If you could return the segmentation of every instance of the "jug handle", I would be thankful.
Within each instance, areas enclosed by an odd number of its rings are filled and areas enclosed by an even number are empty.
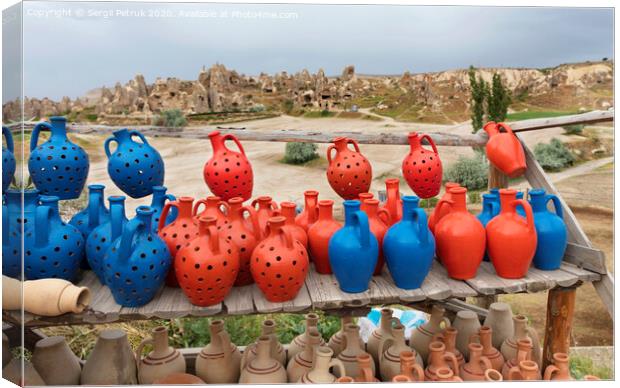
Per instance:
[[[332,160],[331,154],[332,154],[331,150],[336,150],[336,154],[338,152],[335,146],[335,145],[331,144],[327,149],[327,156],[328,164],[331,164]]]
[[[224,142],[227,140],[232,140],[237,146],[241,152],[241,154],[245,155],[245,152],[243,147],[237,138],[231,134],[227,134],[223,136],[223,140]],[[225,142],[224,145],[224,146],[230,150],[229,148],[225,146]]]
[[[458,361],[454,353],[450,352],[445,352],[444,355],[444,359],[445,361],[450,363],[455,377],[459,377],[459,366]]]
[[[198,213],[198,209],[200,205],[205,205],[206,208],[206,199],[200,199],[198,200],[197,200],[193,207],[192,212],[192,216],[196,216]]]
[[[513,131],[509,125],[503,122],[499,122],[501,123],[497,123],[498,132],[502,132],[499,130],[503,129],[508,133],[512,135],[513,136],[515,136]]]
[[[365,213],[361,211],[355,211],[354,216],[356,219],[359,226],[361,246],[364,247],[370,247],[370,237],[369,224],[368,219]]]
[[[546,195],[546,199],[545,203],[546,203],[550,200],[553,202],[555,210],[557,216],[563,219],[563,210],[562,205],[559,199],[556,195],[550,194]]]
[[[99,211],[98,204],[99,206],[98,195],[94,196],[89,194],[88,203],[88,224],[90,228],[93,228],[99,224]]]
[[[429,243],[428,229],[427,218],[426,214],[424,210],[420,208],[413,209],[417,217],[417,222],[419,231],[420,241],[426,244]]]
[[[426,139],[429,143],[432,149],[435,154],[438,154],[438,151],[436,146],[432,138],[427,134],[422,134],[424,135],[420,136],[420,144],[422,144],[422,140]]]
[[[552,380],[554,374],[559,372],[559,368],[554,365],[549,365],[546,369],[544,373],[543,380]]]
[[[139,371],[143,359],[142,358],[142,354],[144,346],[148,344],[153,345],[154,345],[154,340],[151,338],[146,339],[142,340],[137,348],[135,353],[137,369]]]
[[[287,228],[281,228],[280,231],[284,237],[285,242],[288,249],[292,249],[294,245],[294,240],[291,231]]]
[[[129,221],[128,221],[123,230],[120,242],[119,251],[119,258],[126,260],[131,254],[130,250],[133,239],[138,229],[144,226],[143,222],[135,218]]]
[[[358,143],[353,139],[347,139],[347,145],[349,144],[353,144],[354,147],[356,152],[359,153],[360,153],[360,149]]]
[[[391,216],[388,210],[384,208],[381,208],[377,210],[377,216],[383,221],[386,226],[389,226],[391,223]],[[382,216],[383,214],[383,218]]]
[[[394,340],[393,337],[386,337],[381,340],[379,344],[377,356],[379,362],[381,362],[381,360],[385,351],[390,348],[390,346],[394,344]]]
[[[161,232],[165,225],[165,221],[167,217],[171,207],[175,206],[178,210],[178,203],[175,201],[171,202],[169,202],[165,204],[162,210],[158,224],[158,232]]]
[[[329,362],[328,367],[333,367],[335,372],[336,370],[338,375],[337,377],[341,377],[346,376],[346,369],[343,362],[340,359],[336,358],[331,358],[330,363]]]
[[[209,243],[211,251],[215,254],[219,254],[220,250],[219,237],[218,228],[214,225],[210,225],[207,229],[209,236]]]
[[[130,136],[135,136],[139,137],[144,144],[149,145],[148,141],[146,140],[145,136],[136,130],[133,130],[129,132]]]
[[[411,375],[417,380],[413,380],[413,381],[422,382],[425,380],[424,375],[424,370],[419,364],[415,363],[410,367],[410,371]]]
[[[14,151],[14,144],[12,134],[10,130],[6,127],[2,125],[2,133],[5,138],[6,143],[7,147],[6,147],[12,154]]]
[[[437,205],[434,212],[436,215],[434,218],[434,226],[436,227],[439,223],[441,219],[442,218],[437,219],[437,215],[441,214],[440,211],[446,204],[451,207],[454,203],[455,202],[449,199],[441,199],[437,204]]]
[[[488,357],[484,356],[481,356],[480,359],[480,365],[485,372],[488,369],[492,369],[492,365]]]
[[[508,380],[515,381],[521,380],[523,379],[519,368],[518,366],[514,366],[508,370]]]
[[[42,247],[49,243],[49,219],[52,213],[51,207],[47,206],[40,206],[36,208],[35,219],[35,242],[37,247]]]
[[[108,159],[111,157],[111,153],[109,147],[110,143],[112,142],[116,142],[118,148],[118,140],[113,136],[105,140],[104,145],[104,150],[106,155]]]
[[[532,209],[528,202],[522,199],[517,199],[512,202],[512,206],[514,207],[516,213],[517,206],[520,205],[524,208],[526,214],[526,218],[527,222],[529,228],[535,229],[534,221],[533,216]]]
[[[252,208],[248,206],[243,206],[241,209],[241,213],[242,217],[245,212],[249,213],[249,217],[251,222],[255,237],[256,240],[259,241],[263,238],[263,231],[260,230],[260,225],[258,221],[258,216],[255,209]]]
[[[39,135],[42,127],[43,127],[51,131],[52,128],[50,124],[46,122],[41,122],[35,126],[31,134],[30,149],[31,153],[37,146]]]

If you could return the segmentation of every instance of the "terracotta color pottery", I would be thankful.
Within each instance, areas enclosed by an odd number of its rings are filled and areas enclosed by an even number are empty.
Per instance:
[[[153,329],[151,338],[145,339],[141,342],[136,351],[136,357],[138,369],[138,380],[140,384],[152,384],[157,380],[175,373],[184,373],[186,370],[186,364],[185,359],[180,352],[169,345],[167,328],[160,326]],[[154,349],[145,357],[142,357],[143,347],[150,344]]]
[[[447,367],[441,367],[436,370],[436,381],[443,382],[461,382],[463,381],[458,375],[457,377],[451,368]]]
[[[196,375],[208,384],[232,384],[238,382],[240,374],[241,355],[235,344],[231,342],[229,335],[224,329],[224,320],[217,319],[211,321],[209,328],[211,335],[211,342],[201,350],[196,359],[195,369]],[[269,353],[270,339],[265,337],[267,347],[266,351],[269,358]]]
[[[436,334],[433,338],[433,342],[440,341],[444,343],[446,352],[454,354],[458,362],[459,366],[465,365],[465,359],[463,355],[456,347],[456,339],[459,332],[452,326],[444,329],[443,332]]]
[[[495,302],[490,305],[488,314],[484,321],[483,325],[491,328],[493,333],[492,340],[493,347],[499,350],[502,344],[503,344],[504,340],[513,335],[514,331],[514,324],[512,311],[509,304],[501,302]]]
[[[212,216],[216,218],[216,224],[219,228],[228,223],[229,204],[217,196],[208,196],[207,198],[196,201],[193,207],[192,214],[195,220],[199,220],[200,218]],[[199,212],[200,206],[204,204],[204,209]]]
[[[507,359],[501,370],[504,379],[507,380],[509,379],[509,373],[510,369],[518,365],[520,361],[528,360],[532,360],[532,341],[528,338],[520,339],[517,344],[517,351],[514,357]]]
[[[375,367],[379,366],[382,354],[379,350],[382,342],[388,338],[393,338],[392,331],[393,325],[399,325],[400,321],[395,317],[393,317],[393,310],[389,308],[382,308],[380,312],[381,314],[379,325],[371,334],[368,338],[366,350],[376,361]]]
[[[374,370],[372,366],[374,362],[371,356],[367,354],[360,354],[357,356],[358,372],[357,376],[355,377],[355,381],[358,382],[368,383],[379,382],[379,381],[374,375]]]
[[[400,351],[400,374],[393,377],[392,380],[393,381],[399,376],[404,376],[410,381],[424,382],[424,373],[423,364],[419,362],[420,356],[413,351],[408,350],[406,351]]]
[[[537,247],[537,235],[531,206],[524,200],[516,199],[517,191],[510,189],[500,189],[501,212],[487,224],[486,230],[487,238],[487,252],[498,275],[503,278],[516,279],[524,277],[529,269]],[[516,210],[517,205],[521,205],[525,209],[526,219],[519,215]]]
[[[21,387],[34,386],[46,386],[45,382],[31,363],[26,360],[13,359],[2,369],[2,378],[13,383]]]
[[[477,218],[468,212],[466,206],[466,197],[467,189],[462,187],[450,188],[451,199],[438,206],[451,208],[449,213],[441,218],[435,227],[435,234],[437,250],[437,255],[446,269],[450,277],[460,280],[467,280],[476,276],[477,270],[484,257],[486,241],[485,229]]]
[[[367,214],[370,230],[378,241],[379,253],[377,263],[373,275],[381,275],[385,261],[383,251],[383,240],[390,224],[390,216],[386,209],[383,208],[379,209],[379,200],[375,199],[362,200],[360,209]]]
[[[465,359],[469,359],[469,345],[472,335],[477,335],[481,326],[477,314],[472,311],[467,310],[458,311],[455,318],[451,326],[457,330],[456,345],[457,349],[462,353]]]
[[[203,176],[206,183],[212,193],[226,201],[234,197],[240,197],[246,200],[250,199],[252,195],[253,185],[253,174],[252,167],[239,140],[231,134],[221,135],[219,131],[212,131],[209,136],[213,150],[213,155],[205,164],[203,171]],[[240,152],[235,151],[228,148],[225,143],[228,140],[232,140],[237,146]]]
[[[101,331],[94,348],[82,369],[80,380],[80,385],[134,385],[138,383],[135,356],[127,339],[127,335],[124,331],[116,329],[108,329]]]
[[[288,201],[280,203],[280,215],[284,216],[286,220],[283,228],[291,231],[293,238],[299,241],[303,244],[306,249],[308,249],[308,239],[307,232],[301,226],[297,225],[295,221],[296,211],[296,206],[294,202],[289,202]]]
[[[522,315],[517,315],[513,317],[514,327],[514,331],[513,335],[505,340],[500,349],[501,352],[506,360],[509,360],[515,358],[518,350],[518,341],[522,339],[530,339],[532,342],[532,358],[539,366],[542,362],[542,351],[538,335],[534,329],[530,326],[528,326],[528,318]]]
[[[330,372],[330,368],[333,368],[341,378],[345,376],[345,370],[344,366],[340,360],[332,358],[334,352],[328,347],[323,346],[316,349],[314,362],[311,370],[303,375],[299,380],[299,383],[308,384],[327,384],[336,382],[337,378]]]
[[[63,336],[50,336],[37,341],[32,357],[32,363],[47,385],[80,385],[81,366],[79,360],[70,349]]]
[[[440,203],[447,202],[452,200],[450,189],[457,187],[460,187],[460,184],[453,182],[445,182],[445,191],[443,195],[439,201],[438,201],[428,219],[428,226],[430,230],[434,233],[434,229],[437,222],[444,216],[450,212],[450,207],[440,206]]]
[[[399,186],[400,182],[398,178],[391,178],[385,180],[386,190],[386,200],[382,207],[388,211],[390,215],[390,220],[391,226],[401,220],[402,216],[402,201],[400,195]]]
[[[366,158],[361,153],[358,145],[355,140],[344,137],[338,137],[333,140],[334,144],[329,146],[327,150],[327,156],[328,164],[327,175],[328,181],[333,190],[341,197],[346,200],[350,200],[357,199],[360,193],[364,193],[369,191],[372,180],[372,169],[370,164]],[[348,148],[348,143],[353,144],[355,152]],[[332,157],[332,150],[336,150],[336,155]]]
[[[471,343],[469,345],[469,353],[470,357],[468,362],[460,366],[460,377],[465,381],[485,381],[485,373],[487,369],[492,369],[492,365],[489,359],[482,355],[483,348],[481,344]]]
[[[418,366],[423,367],[423,360],[417,353],[411,352],[411,348],[406,344],[404,335],[405,327],[400,323],[392,328],[392,336],[383,339],[380,344],[379,353],[379,367],[380,375],[383,381],[390,381],[396,374],[403,374],[401,367],[401,357],[403,352],[415,354],[415,361]]]
[[[435,143],[429,135],[425,134],[420,135],[415,132],[411,132],[408,136],[410,147],[410,152],[404,159],[402,163],[402,173],[409,186],[419,197],[424,199],[436,196],[440,191],[442,179],[442,165]],[[423,148],[422,142],[425,138],[430,145],[433,151]]]
[[[283,366],[286,365],[287,356],[284,348],[277,338],[275,331],[276,324],[274,320],[270,319],[263,320],[262,327],[261,336],[265,336],[271,338],[271,357],[281,363]],[[257,355],[257,347],[251,347],[243,353],[241,364],[242,371],[247,363],[254,359]]]
[[[459,369],[459,364],[455,355],[451,353],[446,352],[446,347],[441,341],[434,341],[429,344],[429,354],[428,363],[425,369],[425,380],[430,381],[438,381],[439,377],[437,373],[440,368],[447,368],[458,373]]]
[[[261,234],[266,234],[267,230],[267,225],[269,218],[278,215],[278,204],[269,196],[261,196],[251,201],[251,208],[256,211],[257,215],[258,222]]]
[[[288,363],[286,370],[288,381],[293,381],[297,382],[304,374],[312,370],[316,349],[320,346],[321,336],[317,330],[314,329],[306,334],[306,345],[302,351],[297,353]]]
[[[373,377],[375,373],[375,364],[370,354],[366,352],[360,344],[359,326],[355,324],[347,324],[345,328],[345,349],[343,349],[337,357],[344,364],[347,376],[357,376],[360,374],[357,356],[367,354],[370,360],[370,366],[373,372]]]
[[[341,376],[343,377],[339,377],[336,381],[336,383],[356,383],[354,378],[349,376]]]
[[[500,351],[493,346],[492,342],[493,332],[491,328],[486,326],[481,326],[477,334],[472,335],[470,338],[470,342],[473,342],[477,339],[482,346],[483,347],[482,354],[484,356],[491,362],[492,368],[496,370],[501,371],[503,365],[505,361],[503,356]]]
[[[329,241],[335,232],[342,228],[342,224],[334,220],[333,215],[333,206],[334,202],[331,200],[321,200],[318,205],[319,213],[318,220],[308,230],[309,249],[316,272],[323,274],[332,274],[329,258],[329,250],[328,252]]]
[[[252,345],[256,347],[257,356],[246,365],[243,369],[240,376],[239,383],[244,384],[283,384],[287,382],[287,375],[285,370],[281,363],[274,359],[271,355],[271,339],[266,336],[261,336],[256,344]]]
[[[305,316],[305,332],[297,336],[292,340],[287,349],[288,359],[289,360],[293,359],[295,355],[304,350],[308,341],[308,333],[315,331],[318,331],[318,322],[319,318],[317,314],[313,313],[307,313]],[[320,337],[320,345],[322,346],[325,344],[323,339]]]
[[[570,375],[569,362],[569,358],[568,354],[559,352],[553,354],[553,365],[549,365],[545,370],[544,375],[544,380],[565,380],[563,381],[573,380]]]
[[[285,218],[281,216],[269,218],[269,232],[266,238],[261,241],[253,251],[250,268],[253,277],[259,288],[270,302],[282,302],[294,299],[304,283],[308,270],[309,262],[307,252],[302,243],[294,239],[289,230],[283,229]]]
[[[508,373],[508,380],[517,381],[527,381],[540,380],[540,374],[538,365],[534,361],[528,360],[520,361],[518,365],[511,368]]]
[[[19,280],[2,275],[2,308],[8,310],[22,310],[36,315],[45,316],[58,316],[67,313],[72,313],[79,314],[88,306],[91,300],[91,291],[86,287],[82,287],[76,286],[68,281],[61,279],[44,279],[20,282]]]
[[[337,357],[339,353],[343,350],[345,346],[344,329],[346,325],[354,323],[354,320],[352,316],[342,316],[340,320],[341,324],[341,329],[334,334],[329,340],[327,346],[332,349],[335,357]],[[362,339],[360,337],[360,345],[364,346]]]
[[[442,331],[446,327],[451,326],[450,320],[444,316],[445,312],[444,308],[438,305],[433,305],[432,308],[429,320],[424,324],[414,329],[411,334],[409,344],[422,358],[423,360],[427,360],[429,355],[429,345],[431,342],[434,335]]]
[[[413,380],[407,376],[403,375],[395,375],[391,382],[394,383],[405,383],[412,382]]]
[[[366,193],[360,193],[358,197],[358,198],[362,203],[367,199],[372,199],[374,198],[374,194],[369,192],[364,192]]]
[[[184,373],[173,373],[169,375],[155,380],[153,382],[154,385],[201,385],[206,383],[201,379],[196,376],[190,374]]]
[[[295,222],[307,232],[308,232],[310,227],[317,221],[318,217],[319,208],[318,207],[318,198],[319,194],[318,191],[312,190],[308,190],[304,192],[304,209],[300,214],[296,216]]]
[[[504,174],[512,178],[519,177],[525,172],[526,168],[525,155],[521,144],[509,126],[505,123],[496,123],[491,121],[484,125],[483,129],[488,134],[489,139],[486,145],[486,154],[489,161]]]
[[[498,370],[494,369],[487,369],[484,374],[485,380],[484,378],[485,381],[494,382],[499,382],[503,381],[503,377],[501,373]]]

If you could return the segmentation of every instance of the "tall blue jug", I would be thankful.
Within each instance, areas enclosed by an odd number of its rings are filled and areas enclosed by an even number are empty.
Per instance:
[[[558,197],[552,194],[548,194],[542,189],[532,189],[529,193],[530,200],[529,201],[532,207],[537,236],[537,247],[533,262],[535,267],[542,270],[554,270],[559,268],[563,259],[567,244],[567,231],[566,226],[563,220],[563,213],[562,206]],[[554,203],[555,213],[549,211],[547,205],[550,200]]]
[[[483,197],[482,204],[482,211],[477,216],[478,219],[482,224],[485,228],[488,222],[497,215],[499,214],[500,208],[498,196],[498,189],[492,189],[490,193],[486,193],[481,196]],[[485,251],[484,261],[491,261],[487,254]],[[494,195],[493,191],[495,190],[497,191]],[[518,207],[522,208],[521,206]]]
[[[171,202],[176,200],[176,197],[174,195],[166,193],[167,189],[165,186],[154,186],[153,188],[152,201],[150,206],[154,211],[152,228],[153,228],[154,233],[158,233],[158,225],[161,213],[167,200]],[[165,225],[167,225],[175,220],[178,214],[178,207],[172,207],[166,219]]]
[[[3,197],[2,218],[3,225],[2,230],[3,237],[2,246],[2,274],[14,278],[21,278],[22,270],[22,238],[24,241],[24,246],[29,247],[34,244],[35,226],[35,215],[37,207],[39,203],[39,192],[36,190],[25,190],[23,193],[23,217],[22,214],[22,194],[21,190],[9,188]]]
[[[4,145],[2,148],[2,193],[4,194],[7,190],[13,178],[16,168],[16,163],[14,153],[14,145],[11,131],[7,127],[3,126],[2,129],[2,134],[5,139],[6,143],[6,148]]]
[[[360,210],[360,200],[348,200],[344,203],[345,215],[345,225],[330,238],[328,245],[328,252],[331,267],[342,291],[350,293],[359,293],[367,290],[378,259],[378,241],[370,231],[367,215]]]
[[[435,252],[435,240],[428,227],[427,216],[423,209],[418,207],[419,201],[418,196],[403,196],[403,216],[401,220],[389,228],[383,240],[383,248],[390,273],[397,287],[405,289],[419,289],[431,268]]]
[[[109,212],[104,203],[104,193],[105,185],[93,184],[88,186],[88,202],[87,207],[74,215],[68,223],[78,228],[86,241],[91,232],[99,225],[109,220]],[[81,269],[89,269],[90,267],[88,261],[85,257],[81,264]]]
[[[85,185],[89,170],[89,159],[87,153],[79,146],[68,139],[66,129],[66,118],[57,116],[49,118],[51,123],[43,122],[36,125],[32,132],[30,146],[30,156],[28,164],[29,173],[37,189],[44,195],[58,196],[60,200],[74,199],[79,197]],[[51,130],[51,136],[44,144],[37,145],[41,129]]]

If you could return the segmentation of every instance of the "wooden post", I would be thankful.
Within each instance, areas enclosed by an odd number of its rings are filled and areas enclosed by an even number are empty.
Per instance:
[[[542,355],[542,370],[552,363],[553,354],[558,352],[569,353],[571,331],[574,312],[576,292],[576,288],[556,288],[548,291],[548,299],[544,343]]]

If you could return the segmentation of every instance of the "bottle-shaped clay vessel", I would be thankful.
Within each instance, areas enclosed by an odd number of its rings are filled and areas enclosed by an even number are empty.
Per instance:
[[[308,239],[307,232],[301,226],[297,225],[295,221],[296,211],[296,205],[294,202],[286,201],[280,203],[280,215],[284,216],[286,220],[283,228],[289,230],[293,238],[301,242],[307,250],[308,248]]]
[[[513,358],[507,359],[501,370],[504,379],[507,380],[509,379],[509,372],[512,367],[518,366],[520,361],[528,360],[532,360],[532,342],[530,338],[526,338],[518,340],[517,345],[517,350],[516,354]]]
[[[441,341],[434,341],[429,344],[429,352],[428,363],[425,369],[425,380],[432,381],[439,381],[438,370],[441,368],[447,368],[452,370],[452,372],[459,373],[459,365],[456,356],[452,353],[446,352],[446,346]]]
[[[531,339],[532,343],[532,360],[540,365],[542,360],[542,351],[538,335],[532,327],[528,325],[528,318],[522,315],[516,315],[513,317],[514,325],[514,331],[513,335],[505,340],[500,349],[501,352],[506,360],[510,360],[516,357],[517,351],[517,344],[520,339]]]
[[[342,316],[340,320],[341,324],[340,330],[333,334],[329,341],[327,345],[331,348],[334,353],[334,356],[337,357],[340,352],[344,349],[345,344],[344,333],[344,329],[347,324],[354,323],[354,317],[346,315],[348,316]],[[360,342],[363,347],[363,342],[360,337]]]
[[[411,348],[406,343],[404,333],[405,329],[402,324],[399,323],[392,328],[392,336],[383,338],[379,347],[379,367],[380,375],[383,381],[389,381],[396,375],[401,373],[401,356],[402,352],[411,352]],[[421,358],[418,354],[415,354],[417,364],[423,367],[423,362]]]
[[[257,344],[251,345],[257,348],[257,356],[246,365],[240,375],[239,383],[244,384],[283,384],[287,382],[287,377],[286,372],[281,363],[274,359],[271,355],[271,339],[267,336],[261,336],[258,340]]]
[[[308,333],[314,331],[318,331],[318,326],[317,328],[319,318],[317,314],[313,313],[307,313],[305,316],[305,332],[295,337],[291,342],[288,347],[287,356],[289,360],[293,359],[297,353],[301,352],[305,347],[308,341],[307,336]],[[325,344],[323,339],[321,337],[320,342],[321,347]]]
[[[298,381],[305,373],[309,372],[312,368],[316,350],[320,345],[320,341],[321,337],[318,331],[314,330],[307,334],[307,342],[305,348],[294,356],[288,363],[287,368],[287,375],[288,381]]]
[[[32,357],[32,363],[47,385],[80,385],[81,366],[79,360],[70,349],[63,336],[50,336],[37,341]]]
[[[559,352],[553,354],[553,365],[549,365],[545,370],[544,376],[544,380],[574,380],[570,375],[569,362],[569,358],[568,354]]]
[[[438,305],[433,305],[432,308],[430,317],[427,323],[420,326],[413,330],[410,338],[409,345],[421,356],[423,360],[427,360],[429,355],[429,345],[431,342],[434,335],[440,332],[445,328],[451,326],[450,320],[444,316],[445,312],[444,308]]]
[[[436,381],[443,382],[461,382],[463,381],[459,376],[455,375],[454,371],[448,367],[442,367],[437,369],[436,374]]]
[[[399,184],[400,182],[398,178],[391,178],[385,180],[386,190],[386,200],[382,208],[386,209],[390,215],[390,221],[391,225],[397,223],[402,217],[402,201],[400,197]]]
[[[203,217],[212,216],[216,218],[216,226],[220,229],[229,222],[228,217],[230,207],[228,203],[223,201],[219,196],[209,196],[206,198],[197,200],[193,207],[192,214],[195,220],[198,220]],[[200,212],[200,205],[204,205],[204,209]]]
[[[514,334],[514,324],[512,311],[509,304],[502,302],[495,302],[490,305],[488,314],[483,323],[483,325],[491,328],[493,332],[492,343],[494,348],[499,349],[505,340]]]
[[[371,356],[367,353],[364,353],[357,355],[356,360],[357,358],[358,371],[355,378],[355,382],[369,383],[380,382],[375,376],[375,372],[373,368],[374,362]]]
[[[316,272],[323,274],[331,274],[332,272],[329,258],[328,245],[331,238],[343,225],[333,218],[333,207],[334,201],[330,200],[321,200],[318,204],[318,219],[308,229],[309,250]]]
[[[375,366],[379,367],[382,354],[379,350],[382,341],[386,340],[388,338],[392,338],[392,331],[393,325],[397,325],[401,322],[395,317],[393,317],[393,310],[389,308],[382,308],[380,312],[381,314],[379,325],[371,334],[368,339],[366,349],[376,362]]]
[[[487,369],[484,374],[485,378],[485,381],[494,382],[499,382],[503,381],[503,378],[502,373],[495,369]]]
[[[470,338],[470,342],[479,342],[483,348],[482,355],[486,357],[491,362],[492,368],[498,371],[501,371],[501,369],[504,364],[505,360],[503,356],[499,350],[493,346],[492,342],[493,332],[491,328],[487,326],[482,326],[479,330],[477,334],[473,334]]]
[[[485,378],[485,373],[487,369],[493,369],[489,359],[482,355],[483,348],[482,345],[475,343],[469,343],[469,361],[466,363],[460,366],[460,377],[465,381],[483,381]]]
[[[241,359],[241,355],[235,344],[231,342],[230,338],[224,327],[224,321],[218,319],[211,321],[209,328],[211,335],[211,342],[201,350],[196,360],[196,375],[209,384],[232,384],[239,381]],[[269,346],[266,351],[269,352]]]
[[[456,347],[463,355],[467,360],[469,357],[469,346],[471,335],[477,335],[481,326],[477,314],[472,311],[467,310],[458,311],[455,318],[451,326],[457,330]]]
[[[371,356],[360,346],[359,337],[359,326],[354,324],[347,324],[345,327],[345,348],[340,353],[337,358],[342,361],[345,367],[347,377],[348,376],[354,376],[356,377],[360,374],[358,361],[357,357],[360,355],[368,354],[370,361],[373,377],[375,373],[375,363]]]
[[[261,337],[265,336],[271,338],[271,356],[283,365],[286,365],[286,352],[283,346],[278,340],[275,332],[276,326],[275,321],[271,319],[267,319],[263,321],[262,326]],[[245,365],[257,356],[257,347],[251,347],[243,353],[241,364],[241,371],[245,366]]]
[[[168,332],[164,326],[158,326],[151,331],[152,338],[145,339],[141,342],[136,351],[136,356],[138,368],[138,380],[140,384],[152,384],[156,380],[167,376],[173,373],[185,373],[186,369],[186,364],[185,359],[180,352],[169,345]],[[145,345],[150,345],[154,348],[146,357],[142,358],[142,352]]]
[[[345,371],[344,366],[340,360],[332,358],[333,352],[329,347],[324,346],[316,348],[315,358],[312,369],[301,377],[298,382],[305,384],[325,384],[334,383],[338,378],[329,371],[331,367],[337,375],[342,377],[345,376]]]
[[[127,339],[127,335],[124,331],[116,329],[106,329],[100,333],[94,348],[82,369],[80,380],[80,385],[134,385],[138,383],[135,356]]]
[[[409,351],[402,351],[400,354],[400,373],[392,378],[393,383],[398,376],[405,376],[408,381],[424,382],[424,372],[423,365],[417,361],[419,361],[419,354],[417,354],[413,351],[407,350]]]
[[[458,362],[459,366],[461,366],[465,363],[465,359],[462,353],[456,347],[456,338],[459,332],[452,326],[447,328],[442,332],[437,334],[433,337],[433,341],[439,341],[443,342],[446,347],[446,352],[451,353],[455,355]]]
[[[529,381],[540,380],[540,374],[538,364],[533,361],[529,360],[525,360],[519,362],[518,366],[515,366],[510,369],[508,373],[508,380],[517,381]]]
[[[318,217],[318,206],[317,208],[319,192],[315,190],[308,190],[304,192],[304,208],[300,214],[296,216],[295,222],[307,232],[308,232],[310,227],[317,221]]]
[[[381,275],[385,261],[383,250],[383,243],[384,237],[390,225],[390,216],[386,209],[379,208],[380,201],[376,199],[368,199],[366,200],[360,200],[361,204],[361,210],[367,213],[370,230],[377,240],[379,249],[378,260],[373,275]]]

